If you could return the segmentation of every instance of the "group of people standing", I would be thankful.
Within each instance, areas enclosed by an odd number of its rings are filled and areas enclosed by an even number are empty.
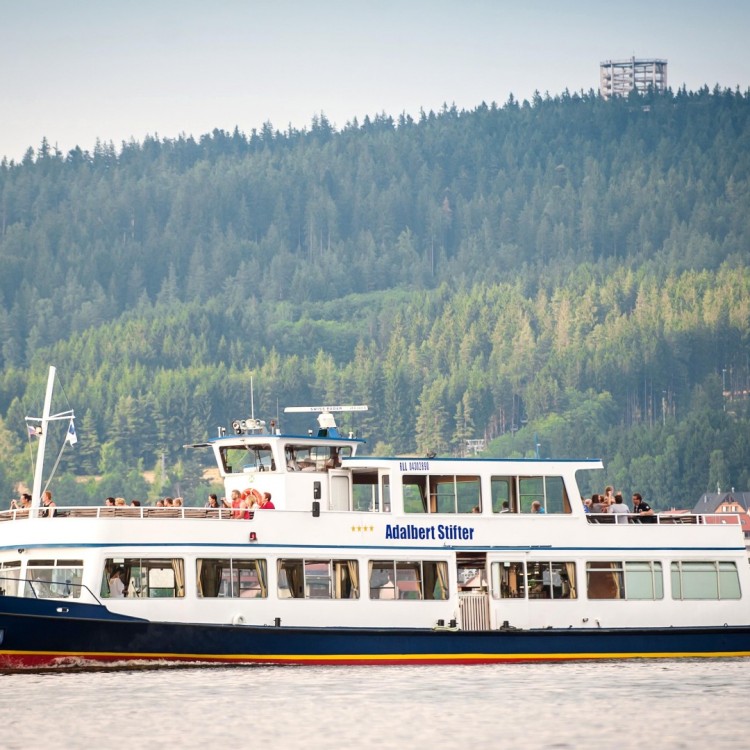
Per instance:
[[[657,521],[655,511],[643,499],[640,493],[632,493],[632,509],[625,503],[621,492],[614,492],[613,486],[606,486],[604,494],[592,494],[591,498],[583,500],[584,512],[594,514],[612,514],[618,517],[614,520],[618,523],[627,523],[631,521],[642,523],[653,523]]]

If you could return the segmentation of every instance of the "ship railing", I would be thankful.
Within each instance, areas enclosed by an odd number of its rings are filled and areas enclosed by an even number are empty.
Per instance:
[[[21,583],[25,584],[23,588],[25,598],[64,600],[74,600],[78,603],[94,603],[102,606],[101,600],[86,585],[67,581],[54,581],[8,576],[0,576],[0,596],[5,596],[9,590],[18,590]]]
[[[635,513],[621,514],[599,513],[587,513],[586,518],[589,524],[624,524],[646,525],[650,524],[673,525],[714,525],[718,524],[731,525],[742,525],[739,514],[720,513],[708,514],[678,513],[658,513],[653,516],[645,517]],[[645,521],[647,517],[655,520]]]
[[[158,507],[142,506],[138,507],[130,506],[56,506],[51,509],[46,508],[28,509],[13,509],[0,512],[0,522],[33,518],[49,518],[51,513],[53,518],[65,518],[69,517],[84,518],[153,518],[160,519],[183,518],[203,519],[207,518],[224,519],[238,518],[237,514],[244,514],[244,509],[183,507]]]

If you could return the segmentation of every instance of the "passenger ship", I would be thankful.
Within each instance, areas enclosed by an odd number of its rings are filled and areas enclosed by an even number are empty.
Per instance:
[[[363,440],[338,432],[333,414],[348,407],[304,407],[319,414],[318,427],[304,435],[287,434],[256,419],[235,421],[232,430],[195,447],[212,451],[227,493],[271,494],[275,508],[56,507],[53,513],[39,505],[41,481],[35,478],[32,508],[0,511],[0,669],[56,669],[143,664],[423,664],[660,657],[737,657],[750,655],[750,573],[741,528],[735,517],[657,515],[650,524],[635,518],[585,514],[576,474],[603,468],[599,460],[528,460],[378,457],[360,456]],[[41,430],[46,433],[52,372]]]

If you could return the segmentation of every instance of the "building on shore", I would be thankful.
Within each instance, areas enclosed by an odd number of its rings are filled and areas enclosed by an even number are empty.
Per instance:
[[[626,96],[633,90],[640,92],[645,92],[651,89],[663,92],[667,87],[667,60],[659,59],[644,59],[632,57],[626,60],[609,60],[600,63],[600,95],[606,99],[610,99],[614,96]]]

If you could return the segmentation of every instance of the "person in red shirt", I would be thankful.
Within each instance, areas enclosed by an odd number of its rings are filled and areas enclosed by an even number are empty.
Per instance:
[[[271,499],[271,493],[264,491],[262,500],[258,504],[258,509],[276,509]]]

